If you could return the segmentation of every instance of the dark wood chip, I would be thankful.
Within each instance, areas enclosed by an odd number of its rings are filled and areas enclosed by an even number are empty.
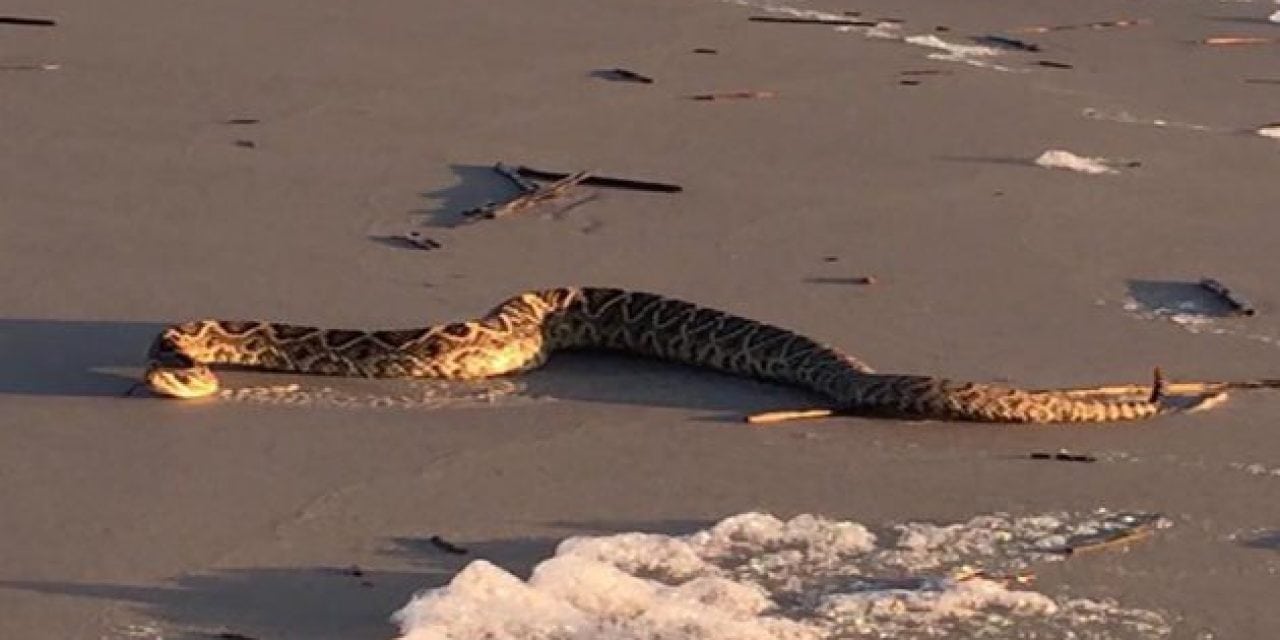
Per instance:
[[[582,185],[658,192],[675,193],[683,191],[683,187],[675,184],[657,182],[597,175],[591,175],[581,182]],[[516,170],[521,176],[542,180],[561,180],[567,178],[572,174],[567,173],[542,170],[520,165]]]
[[[844,26],[875,27],[878,23],[875,21],[857,20],[810,18],[768,16],[750,16],[749,20],[754,22],[825,25]]]
[[[468,553],[467,549],[458,546],[444,539],[437,535],[433,535],[429,540],[430,543],[437,548],[447,553],[458,555],[463,555]]]
[[[853,277],[814,277],[806,278],[805,282],[816,284],[862,285],[873,285],[877,283],[877,279],[873,276],[857,276]]]
[[[1091,455],[1079,454],[1073,454],[1066,452],[1049,453],[1039,452],[1029,454],[1029,458],[1036,460],[1050,460],[1071,462],[1090,463],[1097,462],[1097,458]]]
[[[56,26],[56,20],[45,18],[35,18],[12,16],[0,16],[0,24],[6,24],[28,26]]]
[[[1036,44],[1008,37],[993,35],[986,35],[973,38],[976,42],[998,46],[1003,48],[1029,52],[1037,52],[1041,51],[1041,47]]]
[[[652,78],[630,70],[622,68],[615,68],[609,71],[615,79],[620,80],[648,84],[655,83]]]

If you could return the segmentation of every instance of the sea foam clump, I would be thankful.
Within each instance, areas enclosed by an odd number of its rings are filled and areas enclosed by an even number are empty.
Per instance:
[[[636,533],[566,539],[525,581],[484,560],[473,561],[446,586],[420,593],[393,617],[407,640],[820,640],[843,638],[887,638],[989,637],[1006,638],[1164,638],[1170,626],[1155,612],[1122,608],[1113,602],[1056,598],[1029,589],[1009,577],[1034,563],[1064,557],[1053,552],[1078,541],[1152,521],[1150,516],[1101,512],[1084,516],[1053,515],[1024,518],[994,515],[946,526],[923,523],[897,525],[878,537],[861,524],[803,515],[784,521],[768,514],[748,513],[730,517],[706,530],[685,536]]]

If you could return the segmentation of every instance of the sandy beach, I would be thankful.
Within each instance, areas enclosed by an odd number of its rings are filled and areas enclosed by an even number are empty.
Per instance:
[[[427,2],[18,0],[0,14],[55,19],[56,25],[0,24],[0,493],[0,638],[342,640],[457,638],[390,620],[419,590],[440,588],[479,559],[525,579],[565,538],[639,532],[684,536],[748,511],[862,523],[885,545],[899,523],[964,523],[985,514],[1077,520],[1105,510],[1161,515],[1163,525],[1142,541],[1033,565],[1034,591],[1057,603],[1080,599],[1153,614],[1162,622],[1139,630],[1103,619],[1078,637],[1264,638],[1280,627],[1280,393],[1237,393],[1215,410],[1110,426],[1015,426],[845,418],[748,427],[743,414],[819,404],[805,391],[621,355],[566,354],[523,376],[466,386],[227,371],[223,396],[189,403],[125,393],[140,377],[149,343],[165,325],[193,318],[265,319],[343,328],[413,327],[474,317],[527,288],[588,284],[659,292],[782,326],[852,352],[878,369],[1041,388],[1148,382],[1156,364],[1173,380],[1280,378],[1280,283],[1276,283],[1280,142],[1255,131],[1280,119],[1275,5],[1263,2],[1063,0],[801,2],[681,0]],[[583,204],[461,225],[461,211],[516,193],[494,162],[678,183],[680,194],[593,188]],[[1100,176],[1035,164],[1050,149],[1102,160]],[[1257,307],[1243,318],[1195,285],[1214,277]],[[1043,628],[1016,617],[996,637],[1065,637],[1070,624]],[[757,22],[751,16],[863,20],[871,27]],[[1093,457],[1093,463],[1030,459],[1028,454],[1064,450]],[[691,100],[697,94],[767,90],[773,97]],[[1207,45],[1207,37],[1261,37],[1259,44]],[[766,611],[737,621],[767,638]],[[441,245],[426,251],[401,240],[415,230]],[[616,79],[615,67],[653,77],[651,85]],[[541,630],[495,638],[587,638]],[[681,639],[728,640],[713,630],[686,629]],[[645,622],[617,638],[657,637]]]

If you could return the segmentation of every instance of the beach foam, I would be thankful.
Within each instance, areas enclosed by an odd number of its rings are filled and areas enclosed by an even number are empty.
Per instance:
[[[1031,517],[983,516],[954,525],[915,523],[894,526],[878,536],[862,524],[801,515],[786,521],[759,512],[732,516],[706,530],[685,536],[639,533],[569,538],[524,581],[483,559],[472,562],[443,587],[423,592],[393,616],[406,640],[458,640],[469,637],[496,640],[819,640],[831,638],[886,638],[989,637],[1012,638],[1162,638],[1170,633],[1169,624],[1156,612],[1123,608],[1111,601],[1057,598],[1030,589],[1010,577],[1036,563],[1065,557],[1054,550],[1094,537],[1153,521],[1154,516],[1100,512],[1083,516],[1061,514]]]

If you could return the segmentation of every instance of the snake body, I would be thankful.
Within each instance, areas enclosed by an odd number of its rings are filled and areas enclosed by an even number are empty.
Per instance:
[[[211,394],[219,387],[210,365],[231,365],[283,372],[385,378],[477,379],[525,371],[542,365],[555,350],[605,349],[681,362],[739,375],[803,387],[825,396],[839,413],[929,419],[1033,423],[1135,420],[1183,409],[1163,403],[1159,378],[1147,399],[1090,397],[1061,390],[1030,390],[926,376],[877,373],[857,359],[800,334],[729,313],[654,294],[616,289],[567,287],[526,292],[506,300],[479,319],[412,329],[374,331],[338,330],[260,321],[198,320],[164,328],[151,346],[146,379],[151,389],[163,395],[187,398]]]

